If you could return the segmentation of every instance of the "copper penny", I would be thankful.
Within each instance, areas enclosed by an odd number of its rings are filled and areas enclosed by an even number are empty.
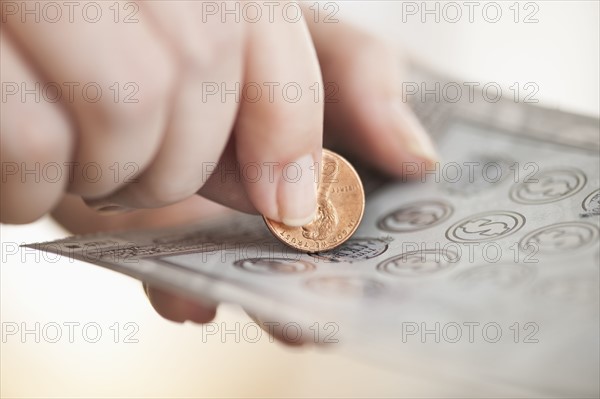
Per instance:
[[[277,238],[286,244],[298,250],[306,252],[318,252],[332,249],[342,244],[349,239],[356,230],[362,218],[365,205],[364,189],[357,173],[350,163],[339,155],[324,148],[322,158],[322,165],[318,188],[316,217],[311,223],[300,227],[290,227],[281,223],[265,218],[266,225]]]

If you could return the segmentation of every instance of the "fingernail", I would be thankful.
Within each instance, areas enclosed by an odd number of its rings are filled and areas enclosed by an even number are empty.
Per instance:
[[[316,184],[315,173],[317,168],[313,163],[313,157],[309,154],[285,166],[282,170],[282,175],[279,182],[278,191],[278,210],[281,221],[288,226],[295,227],[303,226],[311,222],[314,218],[316,214],[317,203],[316,198]]]
[[[122,206],[111,202],[104,199],[83,199],[87,206],[105,215],[114,215],[126,213],[132,211],[133,209]]]
[[[399,104],[395,101],[392,107],[392,111],[397,119],[399,128],[402,132],[404,145],[407,151],[413,155],[426,161],[432,163],[439,161],[439,156],[435,148],[431,139],[420,122],[413,113],[405,104]]]

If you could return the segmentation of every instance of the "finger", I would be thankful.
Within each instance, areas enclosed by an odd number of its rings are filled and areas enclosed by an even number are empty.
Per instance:
[[[410,162],[421,168],[431,166],[437,161],[438,157],[430,138],[413,113],[402,100],[401,89],[401,68],[398,58],[392,49],[376,39],[348,25],[308,22],[322,68],[326,91],[332,95],[325,103],[325,124],[327,131],[328,145],[339,147],[362,158],[382,170],[395,175],[400,175],[406,170],[405,163]]]
[[[197,193],[203,197],[217,203],[236,210],[247,213],[258,213],[252,204],[244,187],[242,181],[242,173],[239,163],[235,157],[235,145],[231,139],[216,165],[208,164],[203,169],[205,175],[203,178],[206,182]],[[91,209],[98,210],[102,210],[103,215],[109,214],[113,216],[120,213],[128,213],[134,209],[118,205],[109,198],[108,199],[88,200],[84,201]],[[194,216],[198,210],[196,209],[190,209],[188,223]],[[143,210],[132,212],[137,215],[147,215],[151,212]],[[179,207],[179,203],[169,206],[169,208],[186,210],[185,206]],[[183,201],[185,203],[195,203],[191,197]],[[157,214],[159,210],[164,208],[154,209],[152,214]],[[101,218],[97,213],[89,211],[90,213]],[[182,224],[187,221],[181,220]]]
[[[46,19],[24,18],[17,14],[5,16],[5,25],[47,81],[54,82],[62,88],[62,100],[69,110],[79,134],[75,158],[76,166],[70,191],[88,197],[103,197],[124,184],[124,177],[133,178],[147,166],[157,150],[166,124],[170,94],[173,86],[174,68],[163,44],[152,30],[142,11],[135,13],[136,23],[115,22],[110,7],[113,3],[97,2],[82,2],[76,6],[88,10],[84,19],[81,13],[74,13],[73,19],[63,17],[58,22]],[[136,1],[129,4],[140,7]],[[114,7],[124,7],[121,2]]]
[[[291,226],[299,226],[312,221],[316,208],[316,171],[315,162],[320,163],[321,156],[323,111],[322,98],[315,99],[310,87],[320,87],[321,78],[316,55],[304,22],[287,22],[280,16],[271,22],[264,19],[248,26],[248,42],[245,81],[246,94],[243,98],[235,128],[236,153],[242,169],[242,178],[250,199],[258,211],[269,218],[279,221]]]
[[[218,217],[232,211],[213,202],[198,196],[193,196],[176,204],[157,209],[139,210],[126,213],[114,214],[98,213],[88,207],[80,197],[70,194],[64,197],[52,212],[52,216],[66,229],[75,234],[87,234],[105,231],[113,231],[137,229],[151,229],[184,225],[209,219],[214,217]]]
[[[226,144],[233,126],[239,103],[239,87],[242,76],[243,34],[243,25],[239,23],[225,24],[214,18],[202,22],[202,3],[184,2],[174,6],[168,2],[144,2],[143,6],[169,44],[178,62],[178,82],[171,117],[165,138],[158,153],[150,165],[137,180],[135,184],[128,185],[105,201],[134,208],[148,208],[164,206],[180,201],[194,194],[206,181],[205,175],[208,168],[214,168]]]
[[[242,171],[239,163],[236,157],[234,140],[232,138],[226,147],[216,167],[210,170],[210,175],[205,184],[197,193],[206,198],[228,207],[242,212],[251,213],[256,213],[258,212],[253,205],[243,184],[242,179]]]
[[[144,289],[149,300],[156,312],[164,318],[171,321],[182,323],[188,320],[197,323],[207,323],[214,319],[216,315],[216,305],[208,304],[203,304],[184,297],[178,296],[164,290],[144,285]]]
[[[310,343],[302,333],[301,329],[297,329],[297,323],[294,323],[295,328],[287,328],[285,327],[291,324],[273,321],[268,321],[261,318],[252,313],[246,311],[246,313],[261,329],[283,344],[293,347],[301,347]]]
[[[2,178],[0,194],[0,222],[5,223],[29,223],[44,215],[56,205],[68,183],[68,174],[65,168],[70,158],[73,145],[72,128],[60,105],[48,101],[41,93],[42,82],[21,56],[4,28],[0,28],[0,76],[2,83],[2,94],[0,126]]]

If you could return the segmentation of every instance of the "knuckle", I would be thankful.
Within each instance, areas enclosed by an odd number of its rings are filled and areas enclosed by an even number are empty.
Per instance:
[[[56,195],[50,195],[46,192],[44,192],[42,198],[36,200],[35,204],[31,204],[27,206],[23,206],[23,195],[30,195],[32,194],[12,195],[3,193],[0,197],[2,202],[0,213],[0,223],[19,224],[26,224],[34,222],[42,217],[47,213],[52,210],[57,201]]]
[[[370,33],[361,31],[354,32],[354,49],[359,51],[354,51],[353,54],[358,55],[362,54],[374,56],[379,56],[385,59],[390,58],[394,53],[394,49],[390,43]]]
[[[280,157],[286,158],[289,152],[293,150],[295,151],[304,148],[309,148],[316,144],[321,127],[307,118],[299,118],[297,113],[290,111],[289,108],[280,107],[276,110],[273,109],[269,112],[265,112],[259,116],[254,114],[249,121],[245,122],[241,128],[245,133],[240,136],[245,140],[250,140],[255,143],[260,142],[260,146],[265,152],[269,152],[276,148]],[[289,143],[294,143],[293,147]]]
[[[135,195],[143,205],[152,208],[166,206],[179,202],[192,196],[198,189],[191,185],[186,185],[182,183],[180,179],[143,179],[138,184],[130,185],[131,189],[135,191]]]
[[[58,161],[62,161],[66,158],[71,146],[69,134],[70,135],[68,123],[60,118],[44,118],[42,114],[34,118],[20,118],[14,122],[14,136],[19,141],[11,140],[3,141],[2,146],[7,145],[6,151],[10,153],[11,158],[20,160],[24,162],[30,162],[45,163]]]
[[[345,86],[345,98],[354,103],[358,98],[353,96],[348,98],[347,93],[361,93],[364,98],[396,98],[401,95],[399,78],[403,73],[403,65],[399,53],[388,43],[372,35],[360,33],[355,42],[355,51],[349,54],[343,69]],[[378,59],[378,68],[372,68],[372,59]]]
[[[219,67],[230,58],[232,54],[241,54],[243,45],[242,32],[240,28],[240,24],[235,24],[229,29],[217,29],[210,32],[199,32],[199,37],[205,37],[205,40],[185,40],[179,41],[179,55],[184,68],[193,71],[204,71],[210,68]]]
[[[68,173],[64,170],[72,147],[70,125],[59,113],[49,112],[47,108],[37,108],[35,117],[31,118],[26,117],[20,118],[9,117],[3,121],[1,147],[2,179],[0,193],[1,213],[0,218],[1,222],[21,224],[33,222],[52,209],[64,191],[68,181]]]
[[[310,141],[314,138],[318,137],[322,130],[323,116],[323,110],[319,105],[309,101],[296,103],[291,106],[287,104],[277,105],[270,107],[270,112],[263,118],[265,126],[263,133],[266,140],[287,140]]]
[[[121,71],[121,75],[135,78],[126,78],[116,83],[118,85],[115,89],[114,82],[109,82],[101,87],[112,87],[96,102],[87,102],[83,105],[88,109],[84,110],[93,118],[93,122],[103,127],[107,133],[111,133],[121,126],[131,126],[144,121],[155,114],[164,112],[167,107],[172,91],[175,86],[175,70],[168,60],[160,60],[153,59],[147,63],[153,67],[131,64],[124,67],[125,72]],[[137,133],[142,134],[145,132],[137,132],[133,129],[129,129],[127,133]]]

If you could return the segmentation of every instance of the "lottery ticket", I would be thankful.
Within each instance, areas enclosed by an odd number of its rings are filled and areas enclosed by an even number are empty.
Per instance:
[[[367,194],[364,217],[356,233],[344,245],[325,253],[300,253],[282,244],[271,234],[259,216],[236,214],[229,217],[177,228],[78,236],[31,246],[116,270],[154,285],[200,299],[239,304],[262,319],[278,323],[293,323],[305,337],[332,344],[402,371],[410,370],[462,381],[474,387],[483,384],[504,387],[500,392],[541,395],[598,395],[599,314],[600,136],[598,119],[504,99],[494,102],[465,98],[455,103],[406,98],[437,143],[443,161],[418,176],[416,165],[406,164],[405,179],[391,180],[358,166]],[[430,73],[416,72],[414,81],[445,81]]]

